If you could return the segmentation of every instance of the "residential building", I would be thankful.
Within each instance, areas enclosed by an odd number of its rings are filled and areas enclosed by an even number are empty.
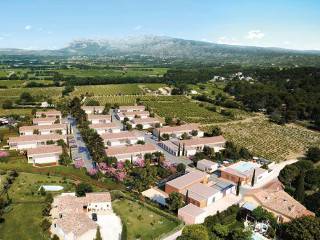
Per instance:
[[[116,118],[122,121],[126,118],[129,118],[127,119],[131,120],[135,118],[148,118],[150,113],[147,111],[131,111],[129,112],[117,112],[116,114]]]
[[[209,175],[201,171],[196,170],[196,171],[191,172],[186,174],[182,176],[167,182],[165,186],[165,191],[168,195],[169,194],[173,192],[177,192],[183,194],[185,194],[188,187],[198,183],[202,183],[206,184],[208,181],[208,179]]]
[[[92,213],[101,214],[111,214],[112,212],[111,198],[110,193],[106,192],[102,192],[100,193],[86,193],[86,196],[82,197],[76,197],[75,194],[65,194],[55,197],[52,206],[51,212],[52,224],[50,229],[52,234],[56,234],[61,240],[82,240],[93,239],[95,238],[98,225],[94,220],[93,222],[91,215]]]
[[[175,126],[165,126],[161,128],[158,128],[154,129],[153,134],[157,137],[159,137],[159,133],[162,137],[163,134],[167,134],[171,137],[176,138],[180,138],[182,134],[186,133],[190,136],[198,137],[202,137],[204,136],[204,132],[199,129],[199,125],[197,124],[183,124],[185,125]]]
[[[157,125],[161,125],[161,123],[158,119],[149,117],[147,118],[135,118],[130,121],[130,125],[131,124],[133,128],[137,128],[138,125],[141,125],[142,127],[142,129],[147,129],[156,127]]]
[[[218,152],[224,149],[225,142],[226,142],[223,136],[215,136],[213,137],[193,138],[185,140],[175,140],[161,141],[159,144],[162,148],[173,155],[178,156],[192,156],[196,153],[203,150],[204,147],[208,147],[213,148],[215,152]]]
[[[134,106],[121,106],[115,111],[120,112],[132,112],[145,111],[145,106],[141,105],[138,105]]]
[[[90,123],[91,121],[91,124],[101,124],[110,123],[111,121],[111,115],[102,115],[92,114],[88,114],[87,118]]]
[[[221,178],[223,178],[231,181],[235,183],[241,182],[241,184],[251,184],[253,176],[253,173],[255,177],[254,182],[255,183],[256,183],[268,176],[268,170],[261,168],[259,164],[254,162],[249,162],[239,161],[227,167],[223,168],[220,169],[221,174]]]
[[[203,223],[205,219],[207,216],[207,212],[204,210],[190,203],[189,204],[183,207],[178,210],[178,218],[179,218],[184,221],[187,225],[194,224],[198,224]]]
[[[198,169],[208,173],[211,173],[217,170],[218,168],[218,163],[208,160],[204,159],[197,162],[197,167]]]
[[[116,157],[118,161],[122,161],[129,160],[135,161],[139,159],[143,159],[144,155],[147,153],[152,153],[157,152],[157,150],[155,146],[151,144],[147,144],[143,145],[138,145],[110,147],[106,150],[106,155],[109,156]]]
[[[42,118],[42,117],[40,118],[34,118],[33,121],[33,125],[52,125],[56,123],[59,123],[60,122],[59,119],[58,119],[55,117],[46,117]]]
[[[104,110],[104,106],[81,106],[81,109],[85,111],[85,113],[89,115],[90,114],[102,114],[103,110]]]
[[[105,123],[95,124],[90,124],[89,127],[97,131],[98,134],[111,133],[116,133],[121,131],[122,129],[123,128],[113,122],[109,123]]]
[[[32,148],[27,150],[27,155],[28,163],[32,163],[34,167],[35,166],[45,166],[58,165],[58,162],[62,153],[62,148],[61,146],[53,145],[47,145],[45,146],[38,147],[36,148]]]
[[[32,148],[35,148],[46,145],[50,142],[50,143],[54,143],[61,139],[65,141],[66,141],[66,136],[62,135],[54,134],[51,134],[47,135],[29,135],[31,136],[25,135],[17,137],[10,137],[8,141],[8,142],[10,149],[19,150],[24,150]]]
[[[67,133],[67,125],[65,124],[53,124],[51,125],[42,125],[24,126],[20,127],[19,130],[20,135],[40,135],[55,134],[59,134],[66,135]]]
[[[60,111],[54,110],[50,110],[46,111],[37,111],[36,113],[36,117],[39,118],[46,118],[44,117],[48,118],[52,117],[60,119],[62,118],[62,115]]]
[[[143,141],[145,140],[143,135],[138,132],[134,131],[120,131],[122,132],[112,133],[104,133],[100,135],[102,138],[106,147],[109,146],[113,147],[114,146],[118,146],[131,145],[135,144],[139,141]]]
[[[300,203],[283,190],[283,186],[280,182],[276,180],[276,181],[272,182],[263,188],[259,189],[252,190],[246,193],[244,197],[244,201],[257,205],[262,207],[268,211],[274,214],[274,215],[280,223],[287,222],[299,217],[308,216],[314,216],[315,214],[307,209]]]

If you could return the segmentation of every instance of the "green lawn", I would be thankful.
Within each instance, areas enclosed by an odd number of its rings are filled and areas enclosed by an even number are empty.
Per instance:
[[[156,239],[161,235],[169,232],[179,225],[179,223],[169,219],[155,212],[136,202],[125,199],[113,201],[112,206],[116,213],[119,214],[127,228],[127,234],[128,240],[135,239],[147,240],[152,239]]]

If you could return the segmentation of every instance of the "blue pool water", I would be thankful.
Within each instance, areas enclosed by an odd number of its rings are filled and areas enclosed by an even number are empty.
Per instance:
[[[240,172],[246,172],[253,168],[255,168],[255,164],[253,164],[249,162],[245,162],[241,163],[238,165],[234,167],[234,169]]]

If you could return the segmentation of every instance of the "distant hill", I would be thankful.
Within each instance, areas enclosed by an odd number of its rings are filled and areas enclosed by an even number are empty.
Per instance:
[[[274,48],[268,48],[245,46],[238,46],[212,43],[200,41],[190,40],[159,36],[142,36],[116,40],[80,40],[71,42],[67,47],[57,50],[48,50],[32,51],[17,49],[0,49],[0,55],[17,55],[30,54],[34,55],[79,56],[134,56],[138,55],[143,56],[150,56],[158,58],[172,58],[199,61],[242,62],[246,63],[253,62],[286,62],[296,63],[302,61],[320,63],[320,51],[303,51]]]

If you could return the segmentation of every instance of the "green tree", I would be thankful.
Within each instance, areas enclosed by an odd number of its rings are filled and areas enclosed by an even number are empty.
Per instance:
[[[177,238],[177,240],[210,240],[209,235],[207,229],[202,225],[198,225],[198,224],[196,225],[189,225],[185,227],[184,228],[182,231],[182,235]]]
[[[176,168],[177,172],[183,172],[184,173],[186,169],[186,165],[183,163],[179,163]]]
[[[304,202],[305,194],[305,187],[304,189],[305,183],[304,179],[305,177],[305,173],[306,172],[302,171],[299,176],[297,181],[297,185],[295,191],[295,199],[302,203]]]
[[[308,209],[316,214],[317,217],[320,217],[320,192],[317,192],[310,195],[307,195],[305,199],[305,204],[307,208]]]
[[[179,208],[183,207],[184,204],[183,197],[180,193],[174,192],[173,192],[169,194],[169,199],[168,197],[167,201],[169,208],[169,210],[176,212],[177,212]]]
[[[86,193],[89,193],[93,191],[92,186],[86,183],[78,183],[80,184],[76,185],[76,190],[75,188],[76,196],[78,197],[85,196]]]
[[[291,164],[284,167],[280,172],[278,178],[284,185],[291,185],[291,184],[296,178],[298,176],[300,172],[299,168],[295,165]]]
[[[13,102],[10,100],[5,100],[2,105],[2,108],[5,109],[12,109],[13,107]]]
[[[276,233],[278,238],[282,239],[299,240],[319,240],[320,232],[320,219],[318,218],[307,216],[309,217],[303,217],[295,219],[290,222],[286,223],[280,225]]]
[[[102,240],[101,231],[100,233],[100,228],[98,225],[97,229],[96,236],[94,240]]]
[[[19,99],[19,102],[22,104],[32,103],[34,100],[34,99],[29,92],[22,92]]]
[[[251,181],[251,186],[253,187],[255,183],[255,178],[256,170],[254,169]]]
[[[309,147],[305,155],[306,157],[306,159],[313,161],[315,163],[319,162],[320,160],[320,148],[318,147]]]

